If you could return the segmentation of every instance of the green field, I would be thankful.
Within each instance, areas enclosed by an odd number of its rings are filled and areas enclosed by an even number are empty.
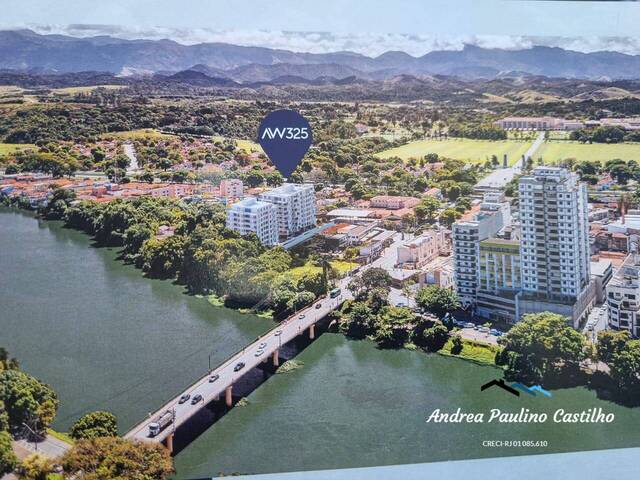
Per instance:
[[[511,140],[497,141],[462,139],[448,139],[446,140],[421,140],[409,143],[399,147],[381,152],[375,155],[380,158],[388,158],[396,155],[404,160],[411,158],[419,158],[429,153],[435,153],[443,157],[467,161],[473,163],[485,162],[495,154],[502,162],[503,154],[508,154],[509,165],[514,163],[529,149],[531,141],[519,141]]]
[[[617,158],[625,160],[632,160],[640,161],[640,143],[602,144],[584,144],[577,142],[552,142],[543,143],[533,156],[535,161],[541,156],[546,164],[552,164],[558,161],[570,158],[574,158],[578,161],[588,160],[593,161],[605,161]]]
[[[0,156],[8,154],[13,153],[19,150],[31,149],[35,149],[37,147],[32,144],[12,144],[0,143]]]
[[[111,137],[123,139],[134,140],[147,138],[151,138],[160,139],[164,138],[168,139],[173,137],[171,135],[162,133],[157,130],[153,129],[139,129],[135,130],[116,132],[111,132],[99,135],[102,138],[109,138]]]
[[[99,85],[95,86],[88,86],[72,87],[58,88],[52,89],[52,93],[64,95],[85,94],[89,93],[98,88],[103,88],[109,90],[117,90],[125,87],[122,85]]]

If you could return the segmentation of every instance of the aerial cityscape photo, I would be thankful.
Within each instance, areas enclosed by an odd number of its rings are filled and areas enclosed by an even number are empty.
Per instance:
[[[631,34],[640,16],[633,2],[523,2],[488,0],[481,13],[469,0],[406,2],[399,13],[376,1],[317,5],[285,1],[287,15],[250,2],[115,1],[93,8],[78,0],[11,2],[0,20],[0,479],[5,480],[188,479],[301,472],[288,478],[434,478],[389,470],[375,475],[364,467],[445,464],[437,475],[461,478],[457,465],[495,466],[530,457],[528,478],[625,478],[623,461],[602,462],[599,452],[618,451],[638,459],[640,415],[640,41]],[[546,458],[573,458],[571,470],[550,474]],[[500,11],[506,21],[527,14],[532,22],[519,32],[493,14]],[[543,7],[555,14],[545,27],[530,13]],[[611,475],[588,470],[591,460]],[[328,469],[336,476],[301,476]]]

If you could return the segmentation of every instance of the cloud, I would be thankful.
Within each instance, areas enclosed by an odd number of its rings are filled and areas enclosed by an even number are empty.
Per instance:
[[[79,37],[106,35],[126,39],[170,39],[183,44],[193,44],[211,42],[219,42],[245,46],[255,46],[289,50],[298,52],[323,53],[342,51],[349,51],[373,57],[388,51],[403,51],[414,56],[420,56],[435,50],[460,50],[467,44],[488,48],[513,49],[526,49],[535,46],[559,47],[582,52],[591,52],[607,50],[630,54],[640,54],[640,37],[557,37],[490,35],[453,35],[381,33],[344,33],[253,30],[219,30],[204,28],[194,28],[190,29],[166,27],[127,27],[115,25],[76,24],[66,25],[39,25],[23,25],[42,34],[61,34]]]

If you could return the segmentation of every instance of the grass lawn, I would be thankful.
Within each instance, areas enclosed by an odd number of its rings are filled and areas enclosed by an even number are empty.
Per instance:
[[[19,150],[31,149],[35,149],[37,147],[32,144],[12,144],[0,143],[0,156],[8,154],[13,153]]]
[[[47,429],[47,433],[53,437],[66,443],[70,445],[72,445],[75,443],[74,439],[69,436],[69,434],[62,432],[58,432],[52,429]]]
[[[121,85],[100,85],[96,86],[87,86],[71,87],[51,89],[54,94],[71,95],[82,93],[89,93],[94,90],[98,88],[103,88],[109,90],[117,90],[125,87]]]
[[[254,142],[249,140],[239,139],[233,139],[225,137],[219,136],[215,136],[212,138],[216,141],[233,140],[236,144],[239,149],[243,150],[247,153],[251,153],[255,151],[262,152],[262,149],[260,145]]]
[[[294,268],[289,271],[294,278],[300,278],[307,274],[321,272],[323,268],[309,264],[308,264],[303,266]],[[330,263],[340,276],[344,276],[349,270],[358,266],[358,264],[353,262],[341,261],[334,261]]]
[[[111,132],[99,135],[100,137],[105,138],[113,137],[117,138],[126,139],[133,139],[131,140],[146,138],[172,138],[172,136],[167,134],[162,133],[154,129],[139,129],[135,130],[118,132]]]
[[[451,353],[452,342],[452,338],[450,338],[442,349],[438,353],[448,356],[456,357],[482,364],[494,365],[495,356],[500,347],[493,345],[476,342],[466,339],[462,339],[463,345],[463,349],[459,354],[455,355]]]
[[[552,141],[543,143],[534,155],[534,162],[541,156],[546,164],[552,164],[558,161],[569,158],[574,158],[579,161],[586,160],[597,161],[595,160],[605,161],[617,158],[625,160],[632,160],[640,161],[640,143],[600,144],[596,143],[590,144],[584,144],[577,142],[567,141],[557,142]]]
[[[419,158],[429,153],[435,153],[440,156],[476,163],[482,163],[489,159],[495,154],[502,162],[503,155],[507,153],[510,165],[514,163],[529,149],[531,141],[522,141],[510,140],[498,141],[462,139],[432,140],[428,139],[411,142],[402,146],[381,152],[375,155],[380,158],[388,158],[396,155],[404,160],[414,157]]]

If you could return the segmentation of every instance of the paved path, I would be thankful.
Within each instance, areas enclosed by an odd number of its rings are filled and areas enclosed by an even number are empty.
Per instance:
[[[521,158],[520,157],[512,167],[496,169],[477,183],[476,187],[483,189],[503,189],[516,175],[520,175],[522,173],[524,166]],[[541,131],[536,138],[525,154],[525,158],[533,157],[533,156],[543,142],[544,138],[545,132]]]

